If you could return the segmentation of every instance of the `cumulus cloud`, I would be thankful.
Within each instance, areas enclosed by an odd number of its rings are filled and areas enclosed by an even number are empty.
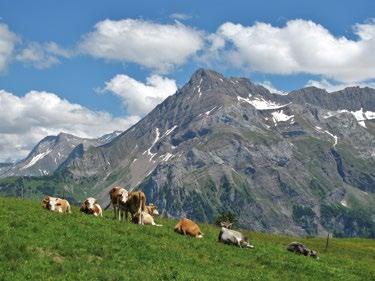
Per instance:
[[[353,30],[358,39],[354,40],[343,37],[336,37],[321,25],[308,20],[297,19],[288,21],[284,27],[276,27],[266,23],[256,23],[251,26],[245,26],[228,22],[221,25],[215,35],[225,40],[225,45],[216,43],[217,47],[210,51],[218,52],[221,59],[227,60],[233,65],[247,70],[267,73],[280,74],[309,73],[345,82],[364,81],[375,77],[375,58],[373,54],[375,47],[375,21],[364,24],[356,24]]]
[[[170,79],[157,75],[153,75],[147,78],[146,83],[143,83],[123,74],[114,76],[110,81],[106,82],[106,87],[102,90],[111,92],[120,97],[124,104],[130,114],[143,116],[153,109],[157,105],[163,101],[163,100],[177,91],[177,86],[175,80]]]
[[[174,13],[169,16],[169,17],[173,19],[180,20],[186,20],[191,18],[191,16],[183,13]]]
[[[189,57],[193,56],[196,52],[202,48],[204,44],[203,33],[176,21],[174,24],[161,24],[149,21],[130,19],[115,21],[109,19],[96,23],[94,31],[85,35],[79,46],[80,51],[99,58],[124,62],[136,63],[145,67],[161,72],[166,72],[181,64],[185,63]]]
[[[270,81],[266,80],[265,81],[259,82],[256,83],[262,86],[267,89],[272,93],[280,94],[281,95],[286,94],[288,93],[282,90],[280,90],[274,87]]]
[[[29,64],[39,69],[43,69],[48,68],[56,64],[60,63],[59,57],[63,57],[67,58],[73,56],[73,51],[64,49],[59,46],[54,42],[41,43],[35,42],[30,42],[27,47],[20,51],[20,52],[16,57],[17,60],[27,64]]]
[[[311,86],[317,87],[318,88],[325,89],[329,92],[333,92],[341,90],[347,87],[355,87],[353,86],[366,87],[375,88],[375,81],[371,81],[359,83],[340,83],[332,81],[326,79],[323,79],[319,80],[309,80],[306,85],[306,87]]]
[[[35,144],[47,135],[55,135],[62,131],[83,137],[95,137],[118,130],[124,130],[135,123],[139,120],[139,116],[117,117],[113,117],[110,113],[93,111],[78,104],[71,103],[55,94],[46,92],[31,91],[22,97],[18,96],[0,89],[0,162],[10,158],[13,159],[19,159],[25,157],[30,151]]]
[[[18,40],[18,38],[14,33],[9,30],[8,26],[2,23],[0,23],[0,72],[5,70],[10,60],[13,53],[14,48]]]

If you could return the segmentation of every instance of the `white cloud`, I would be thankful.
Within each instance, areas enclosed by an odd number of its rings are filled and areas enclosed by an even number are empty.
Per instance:
[[[271,93],[282,94],[280,95],[287,94],[287,92],[275,88],[270,81],[266,80],[265,81],[259,82],[256,83],[258,84],[269,90]]]
[[[158,75],[153,75],[147,78],[146,83],[140,82],[126,75],[121,74],[116,76],[106,83],[104,90],[109,91],[120,97],[130,114],[139,115],[145,115],[166,98],[177,91],[177,86],[175,81]]]
[[[16,35],[12,32],[9,29],[7,25],[0,23],[0,72],[5,70],[10,60],[16,43],[17,43],[18,39]]]
[[[247,70],[278,74],[308,73],[320,75],[337,80],[347,82],[362,81],[375,78],[375,21],[364,24],[358,24],[354,26],[354,32],[358,37],[355,41],[344,37],[337,37],[333,35],[324,27],[311,21],[298,19],[288,21],[284,27],[275,27],[269,24],[259,22],[251,26],[245,26],[228,22],[221,25],[215,34],[224,39],[226,43],[225,47],[220,45],[213,51],[220,52],[219,57],[225,60],[229,60],[233,65]]]
[[[79,45],[80,50],[95,57],[116,61],[136,63],[151,69],[163,72],[169,71],[175,67],[184,63],[199,50],[203,47],[204,42],[203,33],[176,21],[174,24],[161,24],[149,21],[129,19],[114,21],[107,19],[96,24],[94,31],[85,35],[82,41]]]
[[[48,68],[56,64],[60,63],[59,57],[65,57],[65,58],[73,56],[73,51],[64,49],[60,47],[54,42],[48,42],[43,44],[36,42],[31,42],[25,49],[21,50],[19,54],[16,57],[17,60],[27,64],[30,64],[39,69],[43,69]]]
[[[169,16],[169,17],[173,19],[180,20],[186,20],[191,18],[191,16],[183,13],[174,13]]]
[[[47,135],[55,135],[62,131],[83,137],[97,137],[103,134],[118,130],[124,130],[139,120],[139,116],[117,117],[113,117],[110,113],[93,111],[78,104],[71,103],[67,100],[63,99],[52,93],[31,91],[21,98],[3,90],[0,90],[0,162],[9,158],[14,159],[19,159],[26,156],[34,145]]]
[[[306,85],[306,87],[313,86],[318,88],[325,89],[329,92],[333,92],[345,89],[347,87],[352,87],[356,86],[363,87],[368,87],[375,88],[375,81],[364,82],[360,83],[340,83],[332,81],[326,79],[323,79],[319,80],[309,80]]]

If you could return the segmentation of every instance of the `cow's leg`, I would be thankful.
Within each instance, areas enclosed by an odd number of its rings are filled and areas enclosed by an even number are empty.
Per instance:
[[[121,221],[122,217],[122,211],[119,207],[117,211],[118,213],[118,220]]]
[[[116,205],[113,204],[114,218],[117,219],[117,210]]]

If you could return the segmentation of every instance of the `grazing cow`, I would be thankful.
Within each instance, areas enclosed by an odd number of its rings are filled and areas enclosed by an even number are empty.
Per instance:
[[[125,202],[126,202],[128,195],[128,191],[125,189],[121,187],[115,187],[111,189],[109,193],[110,197],[110,201],[109,205],[104,209],[106,209],[112,204],[114,212],[114,216],[116,220],[117,219],[121,220],[120,213],[119,204],[120,206],[120,201]]]
[[[291,252],[293,252],[297,254],[301,254],[305,256],[310,256],[314,258],[319,259],[319,258],[316,251],[312,250],[311,250],[301,243],[299,242],[292,242],[287,246],[287,250]]]
[[[69,202],[67,200],[49,196],[48,196],[43,199],[43,201],[42,206],[49,210],[53,212],[66,213],[71,213],[71,210]]]
[[[185,235],[188,235],[197,238],[203,238],[203,234],[200,229],[198,225],[194,222],[193,221],[186,218],[182,218],[176,225],[174,229],[175,232]]]
[[[241,247],[239,248],[245,247],[250,248],[254,248],[254,246],[250,244],[247,237],[246,237],[241,233],[237,231],[228,228],[228,225],[230,228],[233,224],[225,223],[221,223],[222,228],[219,234],[218,240],[223,243],[235,245]]]
[[[128,212],[130,212],[132,220],[136,220],[139,224],[143,224],[143,218],[142,214],[146,209],[146,197],[144,193],[140,191],[135,191],[133,192],[129,192],[126,200],[119,200],[119,220],[121,220],[121,218],[125,213],[125,221],[127,221],[128,217]]]
[[[99,216],[102,217],[102,209],[100,205],[98,204],[96,199],[91,197],[88,197],[83,203],[80,209],[80,211],[87,214],[91,214],[95,216]]]

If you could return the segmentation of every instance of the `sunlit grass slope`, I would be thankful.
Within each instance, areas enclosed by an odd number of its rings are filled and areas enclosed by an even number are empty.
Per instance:
[[[96,218],[79,213],[78,208],[73,208],[73,213],[69,215],[51,213],[41,208],[40,202],[0,197],[0,280],[219,280],[375,280],[375,241],[364,239],[333,239],[327,252],[324,252],[325,238],[310,238],[306,239],[250,232],[249,235],[256,248],[252,250],[225,245],[217,242],[219,229],[211,225],[200,225],[205,236],[202,240],[180,236],[173,232],[174,220],[157,219],[157,223],[163,223],[163,227],[140,226],[113,221],[111,212],[105,213],[104,218]],[[318,261],[308,257],[295,255],[286,251],[286,245],[295,240],[302,241],[309,247],[318,251],[321,257]]]

